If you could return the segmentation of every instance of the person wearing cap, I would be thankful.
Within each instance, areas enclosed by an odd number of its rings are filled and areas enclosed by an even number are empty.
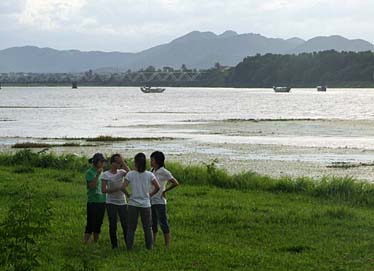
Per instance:
[[[130,171],[127,165],[120,154],[113,154],[110,159],[110,170],[105,171],[102,176],[102,192],[107,194],[106,205],[107,212],[109,221],[109,232],[112,248],[114,249],[118,248],[117,233],[117,221],[118,217],[119,217],[123,232],[124,241],[126,240],[127,226],[127,206],[126,197],[124,191],[122,191],[123,181],[124,176]]]
[[[87,170],[85,176],[87,188],[87,221],[85,231],[85,242],[87,245],[90,241],[91,236],[93,233],[94,242],[98,241],[105,212],[105,208],[106,194],[102,193],[101,177],[106,159],[102,153],[95,153],[93,157],[89,159],[89,163],[92,163],[91,167]]]

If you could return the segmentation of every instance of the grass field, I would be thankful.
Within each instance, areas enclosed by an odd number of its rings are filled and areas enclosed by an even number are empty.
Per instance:
[[[372,185],[357,183],[350,179],[336,179],[314,180],[304,179],[292,180],[287,178],[275,179],[246,172],[232,177],[212,164],[197,166],[185,166],[170,162],[170,169],[181,182],[181,186],[168,194],[168,210],[172,236],[171,250],[164,249],[162,238],[158,238],[153,251],[146,251],[140,223],[138,227],[134,250],[129,252],[125,250],[124,243],[120,243],[120,249],[116,251],[111,250],[109,238],[107,217],[105,217],[100,243],[87,246],[83,245],[83,234],[85,222],[86,191],[84,177],[85,159],[71,156],[58,157],[47,154],[38,155],[25,151],[12,155],[0,155],[0,219],[5,219],[8,209],[18,198],[22,198],[21,187],[25,184],[51,203],[51,215],[50,232],[40,237],[36,245],[41,249],[38,255],[41,265],[37,270],[149,270],[153,269],[166,270],[349,270],[374,270],[374,229],[373,194],[374,189]]]

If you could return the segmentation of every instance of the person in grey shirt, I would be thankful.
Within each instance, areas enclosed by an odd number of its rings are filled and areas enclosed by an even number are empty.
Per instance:
[[[131,192],[128,203],[128,226],[126,242],[127,249],[132,249],[139,215],[140,214],[143,227],[146,247],[148,249],[152,249],[153,247],[152,219],[150,198],[158,192],[160,188],[159,184],[153,173],[146,171],[146,156],[142,153],[138,153],[135,157],[135,169],[126,174],[124,185],[124,190],[127,194],[127,188],[129,185]]]
[[[127,226],[127,204],[125,195],[125,191],[123,191],[123,181],[124,177],[129,171],[128,167],[120,154],[113,154],[110,159],[110,170],[104,172],[102,176],[102,192],[107,194],[106,205],[108,215],[109,223],[109,231],[112,248],[114,249],[118,248],[117,233],[117,218],[119,217],[123,232],[124,239],[126,242]]]

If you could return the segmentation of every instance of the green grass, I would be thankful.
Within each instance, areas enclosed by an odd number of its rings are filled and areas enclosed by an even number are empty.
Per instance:
[[[97,245],[83,246],[82,241],[85,222],[86,191],[83,173],[87,166],[86,159],[73,156],[56,156],[52,154],[39,155],[24,151],[13,155],[0,154],[0,218],[3,218],[10,203],[16,198],[23,196],[18,194],[20,187],[26,183],[30,185],[51,202],[52,210],[51,232],[40,240],[42,266],[39,270],[84,270],[84,266],[90,266],[97,270],[148,270],[156,268],[162,270],[334,270],[373,270],[374,260],[374,216],[372,198],[373,185],[358,183],[349,178],[314,180],[303,178],[295,180],[288,178],[275,179],[249,172],[231,176],[224,171],[216,168],[214,164],[184,166],[177,163],[168,163],[167,166],[183,184],[168,194],[168,211],[172,234],[172,243],[170,251],[164,248],[162,238],[158,238],[154,250],[150,252],[145,249],[141,226],[138,225],[134,251],[127,252],[121,242],[119,251],[111,251],[110,246],[107,217],[105,217],[101,241]]]

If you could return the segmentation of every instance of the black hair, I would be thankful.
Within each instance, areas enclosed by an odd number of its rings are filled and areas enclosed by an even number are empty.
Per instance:
[[[150,157],[154,159],[156,162],[159,168],[164,167],[164,165],[165,157],[163,153],[159,151],[156,151],[152,153]]]
[[[117,161],[114,160],[118,157],[121,157],[121,155],[117,153],[115,154],[113,154],[110,159],[110,164],[112,164]]]
[[[144,153],[138,153],[137,155],[136,153],[134,160],[137,171],[141,173],[145,171],[146,169],[146,157]]]

